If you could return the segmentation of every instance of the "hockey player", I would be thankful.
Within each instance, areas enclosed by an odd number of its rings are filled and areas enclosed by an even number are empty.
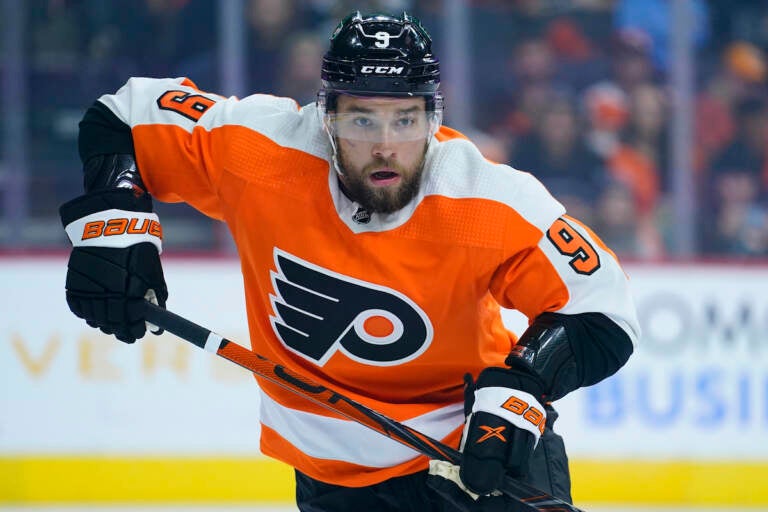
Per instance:
[[[316,103],[300,106],[290,99],[258,94],[237,100],[199,91],[191,80],[134,78],[114,94],[103,95],[86,112],[80,124],[79,149],[84,166],[85,194],[61,206],[62,221],[73,244],[66,280],[66,296],[70,309],[89,324],[130,344],[145,334],[142,301],[147,297],[164,306],[168,296],[160,261],[162,231],[151,200],[188,203],[206,215],[227,222],[241,258],[252,349],[369,407],[464,450],[461,468],[430,461],[392,441],[261,379],[261,450],[295,468],[297,504],[302,511],[362,511],[515,510],[516,504],[493,492],[506,472],[565,500],[571,500],[567,458],[560,436],[552,430],[557,415],[551,403],[581,387],[592,385],[615,373],[631,355],[640,332],[625,275],[611,251],[585,226],[570,216],[532,175],[486,160],[470,140],[442,125],[443,99],[439,90],[439,64],[427,33],[414,17],[353,14],[344,19],[333,33],[321,69],[322,86]],[[514,308],[529,317],[529,328],[517,339],[502,323],[499,307]]]

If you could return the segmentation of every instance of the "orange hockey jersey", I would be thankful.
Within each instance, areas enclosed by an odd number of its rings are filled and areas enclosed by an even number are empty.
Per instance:
[[[330,147],[314,105],[300,107],[291,99],[262,95],[229,99],[197,90],[190,80],[133,78],[115,94],[98,99],[132,130],[138,168],[151,195],[164,202],[186,202],[208,216],[227,222],[241,259],[252,347],[256,352],[405,424],[456,446],[463,422],[463,374],[502,364],[516,338],[502,324],[499,307],[517,309],[531,319],[544,312],[574,313],[601,312],[613,320],[636,342],[639,329],[626,278],[614,256],[590,230],[565,214],[564,209],[532,175],[486,160],[472,143],[450,129],[442,128],[428,147],[421,193],[403,209],[393,214],[369,214],[342,193],[330,163]],[[410,449],[261,379],[261,451],[319,480],[347,486],[364,486],[427,468],[428,461]]]

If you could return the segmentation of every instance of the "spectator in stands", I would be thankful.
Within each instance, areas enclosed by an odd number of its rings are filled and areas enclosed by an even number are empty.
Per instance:
[[[130,0],[122,0],[121,8],[116,12],[120,17],[114,20],[120,34],[122,50],[130,53],[136,65],[145,76],[166,76],[190,70],[179,69],[179,63],[209,53],[211,49],[211,41],[215,40],[214,5],[204,0],[145,0],[138,5]],[[198,76],[197,80],[202,87],[217,87],[216,69],[212,69],[204,76]]]
[[[705,250],[711,254],[766,255],[763,239],[768,228],[765,222],[766,208],[765,202],[768,197],[768,106],[763,98],[743,100],[736,108],[735,117],[737,132],[732,143],[724,149],[714,161],[709,172],[709,206],[708,211],[712,212],[703,227],[703,239]]]
[[[533,130],[519,141],[511,161],[513,167],[534,173],[565,205],[567,210],[578,218],[592,220],[592,206],[603,182],[605,171],[601,161],[587,146],[582,135],[583,131],[580,121],[568,96],[557,96],[549,99],[536,120]]]
[[[736,168],[740,168],[755,174],[760,192],[764,195],[768,189],[768,100],[764,98],[751,98],[741,102],[736,108],[735,114],[736,118],[737,134],[732,143],[723,150],[721,154],[714,162],[712,168],[716,176],[720,171]]]
[[[595,201],[595,219],[594,226],[599,226],[600,235],[604,242],[609,245],[618,256],[632,256],[636,257],[644,253],[645,245],[642,241],[638,224],[638,212],[632,191],[625,183],[616,180],[606,179],[606,183],[601,188],[600,195]]]
[[[555,78],[556,64],[552,50],[545,39],[538,37],[530,37],[516,43],[507,62],[508,74],[497,74],[498,87],[489,90],[480,101],[479,110],[482,121],[480,127],[494,136],[510,138],[509,145],[516,145],[516,139],[525,137],[535,130],[537,120],[556,97],[566,94],[570,88]],[[503,70],[505,66],[498,66]]]
[[[309,32],[301,32],[291,36],[281,53],[280,62],[280,72],[277,78],[277,94],[295,99],[301,106],[315,101],[320,85],[320,81],[317,71],[317,62],[322,62],[325,42],[313,33]]]
[[[613,82],[627,94],[631,94],[632,89],[640,85],[657,82],[658,78],[651,59],[651,41],[646,33],[636,30],[626,29],[615,33],[612,40],[609,54],[611,66],[611,76],[609,80]]]
[[[629,122],[624,130],[623,139],[625,144],[630,147],[645,158],[657,177],[658,184],[656,188],[663,192],[669,191],[671,186],[671,180],[667,171],[669,155],[668,148],[668,117],[669,109],[663,89],[652,84],[645,84],[635,88],[630,95],[630,113]]]
[[[604,78],[608,72],[607,62],[602,53],[597,49],[595,44],[580,24],[570,17],[563,16],[554,19],[547,25],[544,37],[552,51],[555,59],[556,77],[567,84],[577,92],[581,92],[588,86]]]
[[[765,85],[768,74],[765,57],[762,51],[754,45],[743,41],[735,41],[725,48],[715,70],[707,80],[703,89],[696,99],[695,138],[695,166],[700,173],[712,165],[712,159],[717,157],[729,145],[733,143],[736,136],[736,121],[734,117],[737,106],[751,97],[765,97]]]
[[[609,159],[621,143],[621,136],[630,119],[630,106],[628,97],[623,90],[614,83],[609,81],[603,81],[594,84],[585,90],[582,96],[581,105],[586,121],[587,130],[585,136],[589,149],[603,161]]]
[[[656,225],[660,191],[657,161],[663,160],[660,149],[663,127],[663,111],[657,88],[651,84],[635,87],[630,98],[616,85],[610,82],[600,82],[585,91],[583,102],[588,121],[586,137],[590,151],[600,160],[603,170],[603,178],[608,186],[606,190],[600,190],[601,204],[598,209],[600,216],[617,207],[617,201],[624,199],[631,202],[622,212],[631,211],[632,227],[628,228],[617,213],[615,219],[599,219],[606,222],[606,231],[618,234],[621,229],[625,229],[627,239],[617,240],[619,246],[638,249],[636,255],[646,257],[660,257],[664,252],[661,234]]]
[[[250,31],[247,53],[249,77],[248,90],[268,90],[277,91],[281,66],[282,50],[291,35],[306,29],[310,24],[302,5],[296,0],[248,0],[245,13]]]
[[[768,256],[768,211],[764,203],[759,202],[759,191],[760,179],[757,173],[748,168],[739,166],[734,161],[732,166],[720,168],[713,178],[711,214],[706,216],[702,229],[703,250],[710,255],[735,256]]]

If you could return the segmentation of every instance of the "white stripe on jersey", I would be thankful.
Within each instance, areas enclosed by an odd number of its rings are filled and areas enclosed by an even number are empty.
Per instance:
[[[303,453],[315,458],[342,461],[369,467],[385,468],[404,463],[420,454],[402,444],[355,422],[323,416],[288,408],[276,402],[265,393],[261,393],[261,404],[260,417],[262,424],[274,430]],[[436,439],[442,439],[462,425],[464,421],[463,402],[440,408],[402,423]]]

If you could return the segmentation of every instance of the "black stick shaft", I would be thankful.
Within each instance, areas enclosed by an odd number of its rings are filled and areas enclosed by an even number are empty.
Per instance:
[[[145,302],[145,320],[198,347],[214,353],[288,390],[374,430],[430,458],[444,460],[458,465],[461,461],[461,452],[410,427],[396,421],[359,403],[293,372],[276,363],[189,320],[150,302]],[[584,512],[572,505],[511,477],[507,477],[502,483],[501,492],[519,501],[532,511],[547,512]]]

